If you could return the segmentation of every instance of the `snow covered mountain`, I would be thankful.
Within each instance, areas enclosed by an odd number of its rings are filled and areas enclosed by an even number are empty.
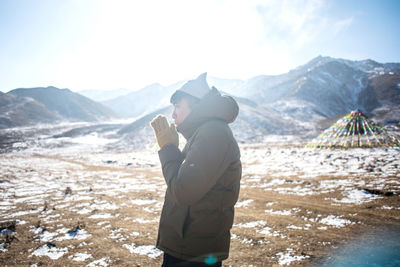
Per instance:
[[[223,79],[208,77],[209,86],[216,86],[220,91],[230,94],[235,97],[240,106],[240,112],[237,120],[232,126],[239,140],[258,140],[269,134],[313,135],[327,127],[341,116],[353,110],[358,109],[373,117],[383,124],[399,122],[400,114],[400,64],[396,63],[383,64],[370,60],[354,61],[318,56],[306,64],[281,75],[270,76],[266,75],[255,77],[246,81]],[[167,88],[157,84],[145,88],[132,94],[113,100],[113,105],[108,104],[111,108],[116,107],[122,114],[139,115],[141,111],[144,116],[125,129],[124,134],[131,130],[128,140],[137,139],[141,135],[146,136],[152,132],[148,125],[155,111],[162,110],[163,114],[170,117],[172,110],[166,108],[169,104],[169,97],[183,82],[177,86]]]
[[[86,90],[78,91],[78,93],[95,101],[98,102],[106,101],[130,93],[130,90],[122,88],[118,89],[110,90],[98,90],[94,89],[90,90]]]
[[[229,92],[233,94],[248,98],[263,106],[267,106],[296,119],[312,121],[319,117],[332,117],[344,114],[356,109],[360,109],[368,114],[372,115],[374,110],[386,104],[382,99],[391,101],[392,97],[387,97],[381,86],[374,86],[377,80],[384,80],[388,87],[395,88],[399,82],[400,63],[381,64],[371,60],[353,61],[319,56],[306,64],[284,74],[273,76],[257,76],[234,88]],[[392,89],[391,93],[399,95],[399,91]]]
[[[169,103],[170,97],[174,91],[178,89],[182,84],[183,86],[184,81],[175,83],[169,86],[164,86],[160,84],[156,83],[134,92],[124,95],[118,97],[110,100],[104,101],[102,103],[110,108],[120,115],[124,117],[130,118],[134,117],[143,116],[156,110],[164,107],[170,104]]]
[[[363,111],[378,123],[389,126],[395,130],[400,128],[400,63],[381,64],[372,60],[354,61],[319,56],[307,63],[284,74],[271,76],[265,75],[258,76],[245,81],[208,77],[209,86],[214,86],[222,92],[232,95],[239,103],[240,109],[238,118],[231,126],[239,142],[263,141],[269,135],[294,135],[307,138],[314,137],[344,114],[356,109]],[[107,143],[108,149],[130,149],[146,146],[155,142],[149,123],[153,117],[159,113],[166,115],[171,120],[172,107],[169,102],[170,95],[186,81],[181,81],[169,86],[154,84],[137,91],[102,102],[122,117],[131,118],[129,123],[118,122],[106,124],[98,122],[76,126],[71,125],[58,129],[56,133],[49,132],[49,137],[70,142],[74,138],[95,136]],[[97,121],[102,118],[111,118],[114,114],[102,105],[72,92],[55,88],[37,88],[35,89],[17,89],[5,94],[0,93],[0,125],[4,128],[65,120],[74,121]],[[22,131],[12,142],[22,142],[24,133]],[[0,139],[7,139],[10,133],[0,131]],[[37,142],[32,132],[31,139]]]
[[[83,121],[92,122],[111,119],[119,117],[115,113],[106,107],[81,95],[74,93],[67,89],[59,89],[54,87],[25,88],[16,89],[4,94],[3,92],[0,96],[0,127],[26,126],[41,123],[52,123],[65,120],[72,121]]]
[[[284,74],[271,76],[267,75],[257,76],[246,81],[223,79],[208,77],[209,84],[216,87],[221,91],[250,100],[258,104],[258,108],[263,107],[274,110],[289,118],[304,121],[313,121],[345,114],[353,110],[358,109],[370,115],[374,115],[374,110],[380,107],[382,112],[382,106],[386,106],[394,99],[391,95],[398,94],[397,85],[399,83],[400,63],[381,64],[372,60],[355,61],[319,56],[304,65],[298,67]],[[169,104],[169,96],[185,82],[183,81],[168,87],[158,84],[154,84],[133,93],[103,102],[122,116],[129,117],[134,117],[150,113]],[[385,88],[394,88],[388,93],[381,87],[376,84],[385,84]],[[385,123],[394,119],[391,115],[385,116]]]
[[[0,129],[5,128],[23,125],[29,125],[39,123],[48,123],[53,122],[60,119],[61,117],[47,109],[44,105],[37,101],[32,98],[20,98],[12,94],[7,94],[0,92]]]
[[[376,121],[384,122],[387,124],[397,124],[399,127],[400,109],[400,73],[398,72],[392,74],[388,73],[373,76],[370,80],[369,89],[375,92],[379,106],[372,111],[373,117]]]
[[[231,125],[235,136],[238,141],[243,143],[248,142],[259,142],[264,140],[267,135],[275,134],[278,135],[308,135],[314,126],[301,123],[294,124],[294,120],[270,108],[261,106],[254,102],[245,98],[235,97],[240,107],[240,111],[237,119]],[[118,141],[108,145],[108,149],[118,149],[122,150],[138,148],[143,148],[148,145],[155,142],[153,131],[150,126],[150,121],[159,114],[163,114],[172,122],[171,114],[173,110],[172,105],[168,105],[163,108],[154,111],[144,116],[121,128],[117,133],[121,137]]]

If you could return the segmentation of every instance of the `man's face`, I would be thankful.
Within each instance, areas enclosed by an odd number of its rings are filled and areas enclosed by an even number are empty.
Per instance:
[[[176,126],[178,126],[184,121],[186,117],[190,114],[191,110],[187,99],[183,97],[178,102],[174,104],[174,110],[172,116],[172,117],[174,120]]]

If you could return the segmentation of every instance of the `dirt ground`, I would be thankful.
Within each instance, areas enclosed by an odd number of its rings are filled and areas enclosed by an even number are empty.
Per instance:
[[[156,156],[144,159],[147,155],[135,153],[76,155],[28,155],[15,153],[1,156],[0,169],[0,266],[161,266],[162,253],[154,247],[157,235],[158,222],[166,189]],[[239,202],[235,206],[235,219],[232,231],[230,258],[223,262],[223,266],[311,266],[324,257],[331,255],[345,243],[359,236],[387,225],[400,227],[400,166],[398,150],[345,151],[330,151],[316,152],[300,148],[271,148],[260,146],[242,146],[243,172]]]

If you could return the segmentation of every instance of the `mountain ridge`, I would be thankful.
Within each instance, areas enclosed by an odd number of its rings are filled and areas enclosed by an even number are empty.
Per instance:
[[[227,94],[234,96],[240,107],[239,117],[231,126],[238,140],[242,142],[249,141],[260,141],[268,134],[310,136],[314,136],[342,116],[353,110],[359,109],[376,119],[381,124],[395,124],[399,129],[400,107],[400,63],[383,64],[369,59],[360,61],[355,61],[319,56],[285,74],[275,75],[258,75],[246,81],[236,83],[238,87],[224,88]],[[133,142],[142,145],[151,134],[151,130],[148,124],[153,116],[146,115],[133,122],[131,127],[125,127],[132,132],[124,131],[125,136],[117,144],[121,147],[128,147]],[[163,115],[170,116],[171,109],[165,109]]]
[[[384,125],[393,125],[399,129],[400,107],[400,63],[380,63],[370,59],[358,61],[319,56],[304,64],[297,67],[284,74],[274,75],[259,75],[244,81],[237,79],[220,79],[213,77],[208,78],[210,86],[216,86],[219,91],[233,96],[237,101],[240,107],[239,117],[231,126],[240,142],[253,141],[262,141],[266,135],[286,135],[313,136],[325,128],[336,119],[355,109],[359,109],[378,122]],[[106,136],[113,136],[120,139],[111,145],[123,149],[133,146],[142,146],[147,144],[151,138],[152,132],[149,123],[155,113],[160,112],[171,119],[172,108],[169,100],[172,93],[186,81],[180,81],[174,84],[167,86],[155,83],[134,92],[101,103],[125,118],[131,118],[131,123],[84,127],[71,132],[65,133],[65,136],[74,135],[87,135],[90,131],[102,133]],[[67,118],[72,113],[59,113],[54,107],[48,109],[50,104],[44,101],[26,94],[20,97],[26,99],[20,103],[25,105],[27,110],[32,106],[41,107],[53,111],[39,119],[50,121],[56,121]],[[18,100],[18,94],[14,93],[0,94],[0,103]],[[7,128],[9,124],[4,115],[5,110],[2,105],[0,111],[0,124]],[[71,118],[75,120],[97,121],[101,116],[95,112],[97,116],[92,120],[87,117]],[[73,92],[57,89],[66,96]],[[60,104],[64,102],[55,101]],[[32,119],[29,123],[34,123]]]
[[[73,92],[68,89],[60,89],[53,86],[48,87],[20,88],[12,90],[7,93],[0,94],[0,103],[2,103],[0,111],[0,128],[31,125],[38,123],[55,123],[67,120],[70,121],[85,121],[92,122],[115,118],[119,117],[114,112],[98,103],[88,98]]]

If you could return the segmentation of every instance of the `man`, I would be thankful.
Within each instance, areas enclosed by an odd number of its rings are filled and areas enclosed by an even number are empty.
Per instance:
[[[171,102],[174,106],[173,118],[176,123],[170,125],[165,116],[159,115],[151,122],[160,148],[159,153],[163,173],[167,186],[165,199],[160,219],[157,247],[164,251],[163,267],[170,266],[222,266],[222,261],[229,257],[230,233],[234,216],[234,206],[237,201],[240,187],[241,171],[240,150],[228,124],[234,121],[237,117],[239,108],[235,100],[228,96],[222,96],[214,87],[210,89],[206,81],[206,72],[194,80],[190,80],[172,95]],[[179,141],[177,131],[183,135],[187,142],[182,152],[178,149]]]

